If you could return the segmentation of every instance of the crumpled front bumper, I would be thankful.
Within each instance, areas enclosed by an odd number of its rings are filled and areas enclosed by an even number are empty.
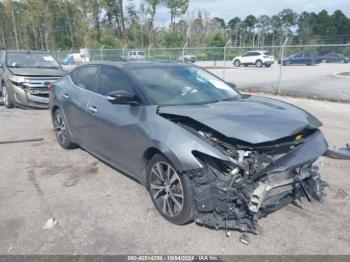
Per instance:
[[[13,97],[16,104],[17,105],[26,107],[43,109],[47,109],[49,105],[49,96],[48,89],[44,88],[37,89],[31,88],[23,88],[19,86],[12,83],[10,85],[12,96]]]
[[[312,198],[318,201],[323,201],[325,196],[324,189],[328,184],[321,180],[319,168],[314,162],[326,152],[328,146],[321,132],[318,131],[303,141],[303,143],[258,173],[253,176],[245,183],[241,184],[237,183],[233,183],[228,186],[227,180],[215,175],[209,168],[207,172],[199,171],[189,173],[193,183],[193,187],[195,208],[195,220],[197,224],[210,228],[219,229],[246,231],[258,234],[263,230],[258,224],[258,219],[267,215],[285,206],[301,197],[306,197],[310,202]]]

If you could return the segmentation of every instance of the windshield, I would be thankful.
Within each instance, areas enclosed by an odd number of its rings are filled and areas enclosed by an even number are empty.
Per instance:
[[[138,68],[131,69],[132,75],[144,86],[145,90],[154,103],[158,105],[181,105],[204,104],[235,99],[239,97],[238,91],[236,91],[223,81],[213,75],[202,69],[194,67],[174,66],[164,67]]]
[[[59,68],[59,65],[52,56],[49,55],[44,53],[26,53],[23,52],[19,53],[8,53],[7,56],[7,65],[8,67],[29,68]]]

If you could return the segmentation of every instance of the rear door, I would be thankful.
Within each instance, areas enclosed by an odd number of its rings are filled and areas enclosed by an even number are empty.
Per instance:
[[[292,62],[294,64],[301,64],[305,63],[304,61],[303,54],[296,54],[293,59]]]
[[[93,120],[89,126],[89,131],[90,143],[89,148],[98,155],[102,157],[109,162],[115,163],[119,167],[125,171],[130,170],[130,167],[134,165],[133,161],[140,152],[141,145],[145,143],[143,132],[139,127],[140,119],[142,115],[143,106],[134,106],[118,104],[113,104],[108,101],[106,97],[110,92],[118,90],[125,90],[136,97],[138,96],[130,79],[122,70],[112,66],[101,66],[99,77],[99,86],[95,93],[92,97],[88,105],[88,110],[90,115]]]
[[[99,66],[95,66],[84,66],[77,69],[72,72],[71,75],[72,86],[65,87],[62,93],[62,102],[64,111],[68,124],[70,131],[71,131],[76,142],[83,146],[87,146],[89,138],[87,133],[88,127],[90,124],[90,117],[87,111],[87,105],[90,100],[93,93],[97,87],[97,81]]]
[[[255,64],[257,60],[260,60],[258,59],[262,60],[261,53],[259,52],[253,52],[251,57],[250,62],[253,64]]]

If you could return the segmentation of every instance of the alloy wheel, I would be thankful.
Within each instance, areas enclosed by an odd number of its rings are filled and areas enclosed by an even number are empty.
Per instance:
[[[66,140],[66,126],[62,116],[60,112],[58,111],[55,112],[54,124],[56,135],[58,139],[61,144],[65,144]]]
[[[180,214],[182,210],[184,201],[184,193],[182,184],[179,176],[172,166],[165,162],[157,162],[152,168],[150,174],[150,187],[151,195],[155,204],[159,211],[161,211],[163,215],[170,217],[174,217]]]

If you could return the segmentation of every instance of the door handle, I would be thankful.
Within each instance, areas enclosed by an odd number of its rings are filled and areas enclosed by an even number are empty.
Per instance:
[[[94,114],[98,112],[98,109],[94,106],[89,106],[88,109],[91,113],[95,113]]]
[[[65,99],[69,99],[70,98],[68,94],[64,93],[66,94],[63,94],[63,96]]]

